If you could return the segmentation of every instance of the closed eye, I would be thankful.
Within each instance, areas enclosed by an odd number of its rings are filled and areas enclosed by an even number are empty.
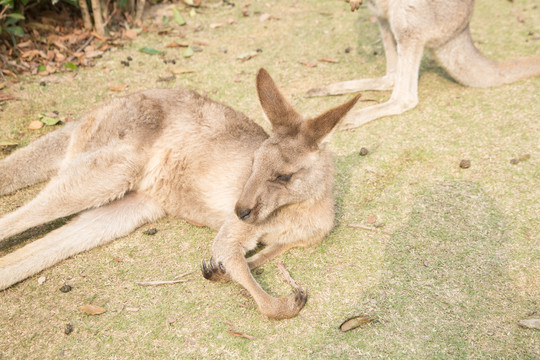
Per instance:
[[[282,174],[277,176],[276,179],[277,180],[285,183],[289,182],[293,175],[292,173],[290,174]]]

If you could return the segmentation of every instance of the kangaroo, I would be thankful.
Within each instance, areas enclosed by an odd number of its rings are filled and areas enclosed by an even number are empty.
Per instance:
[[[276,298],[265,292],[249,272],[292,247],[314,244],[322,240],[334,225],[333,162],[325,143],[340,120],[355,103],[359,96],[319,116],[304,120],[284,98],[265,69],[260,69],[255,80],[261,106],[272,126],[272,135],[240,112],[185,89],[153,89],[118,98],[30,144],[0,161],[0,196],[53,177],[43,190],[31,201],[0,219],[0,242],[29,228],[72,214],[79,214],[72,221],[37,240],[0,258],[0,289],[4,289],[69,257],[127,235],[142,225],[170,214],[218,230],[212,246],[212,259],[201,266],[205,278],[217,281],[233,280],[246,288],[253,297],[261,313],[271,318],[280,319],[294,317],[306,303],[307,292],[300,288],[286,297]],[[246,260],[245,253],[255,248],[258,242],[267,246]]]
[[[482,88],[497,86],[540,75],[540,57],[500,62],[489,60],[476,48],[471,37],[469,26],[473,11],[474,0],[367,0],[367,4],[377,17],[386,57],[386,75],[382,77],[339,82],[325,87],[309,89],[306,96],[320,96],[335,95],[366,90],[393,90],[391,97],[387,102],[350,112],[340,126],[341,129],[351,129],[381,117],[400,114],[415,107],[418,103],[418,78],[420,65],[424,49],[429,47],[443,68],[457,81],[463,85]],[[352,11],[358,9],[363,0],[346,0],[350,5]]]

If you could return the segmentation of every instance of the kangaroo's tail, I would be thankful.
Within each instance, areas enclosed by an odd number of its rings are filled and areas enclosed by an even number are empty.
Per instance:
[[[540,57],[535,57],[499,62],[494,61],[487,58],[476,48],[471,37],[468,25],[461,33],[445,44],[437,48],[433,49],[433,53],[439,62],[455,80],[464,85],[474,87],[490,87],[510,83],[527,78],[540,75]]]
[[[56,174],[65,155],[73,128],[75,127],[75,123],[68,123],[63,127],[44,136],[25,147],[17,150],[12,154],[4,159],[0,160],[0,196],[10,193],[24,187],[32,185],[45,180]]]

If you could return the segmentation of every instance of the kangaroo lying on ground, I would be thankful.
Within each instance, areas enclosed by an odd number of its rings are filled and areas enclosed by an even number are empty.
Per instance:
[[[257,89],[261,105],[272,126],[273,134],[269,137],[260,126],[239,112],[186,89],[144,91],[120,98],[45,136],[0,161],[0,196],[54,176],[35,199],[0,219],[0,241],[29,228],[76,213],[81,213],[66,225],[0,259],[0,291],[71,256],[129,234],[138,227],[167,215],[172,215],[219,230],[212,247],[213,257],[208,266],[203,262],[203,275],[210,280],[234,280],[247,289],[264,315],[277,319],[293,317],[301,310],[308,296],[301,288],[284,298],[275,298],[266,293],[253,278],[250,271],[292,247],[317,243],[331,230],[334,221],[333,196],[333,162],[323,143],[340,120],[355,103],[358,97],[315,118],[304,120],[283,97],[266,71],[262,68],[257,74]],[[245,252],[255,248],[258,242],[265,244],[265,248],[246,260]]]
[[[335,95],[366,90],[393,90],[391,97],[387,102],[373,106],[352,111],[340,125],[341,129],[354,128],[380,117],[399,114],[415,107],[418,102],[418,75],[424,48],[431,49],[439,63],[455,80],[464,85],[474,87],[492,87],[517,81],[526,78],[540,75],[540,57],[501,62],[486,59],[475,46],[471,37],[469,26],[473,11],[473,0],[367,0],[367,4],[377,18],[386,55],[386,75],[381,78],[374,78],[340,82],[321,88],[310,89],[307,96],[318,96]],[[350,2],[352,12],[358,9],[363,0],[345,0]]]

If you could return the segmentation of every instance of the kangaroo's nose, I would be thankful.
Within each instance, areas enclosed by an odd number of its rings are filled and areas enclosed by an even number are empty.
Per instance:
[[[252,209],[246,208],[236,205],[235,208],[235,212],[239,219],[246,221],[250,216],[252,212]]]

